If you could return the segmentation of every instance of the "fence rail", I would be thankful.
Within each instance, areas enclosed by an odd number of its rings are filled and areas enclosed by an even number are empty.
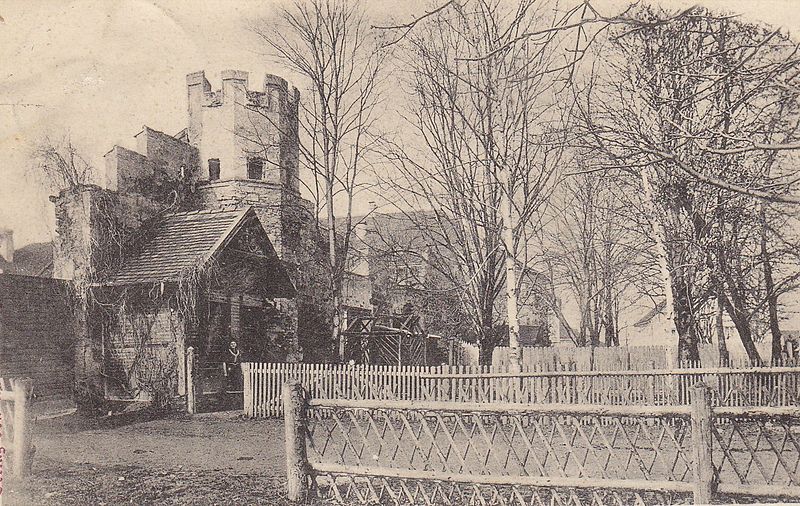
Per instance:
[[[800,406],[800,367],[751,367],[739,369],[716,368],[634,371],[547,371],[527,370],[520,373],[509,372],[505,367],[434,366],[354,366],[334,364],[244,363],[242,367],[244,382],[244,410],[248,417],[278,417],[283,415],[281,388],[286,381],[299,381],[313,399],[404,400],[480,403],[512,403],[687,406],[691,404],[691,386],[701,381],[711,388],[712,404],[718,406]]]
[[[708,503],[717,500],[800,497],[800,410],[792,408],[757,408],[713,407],[710,389],[702,383],[694,386],[691,406],[610,406],[534,405],[375,400],[311,399],[297,382],[284,386],[290,499],[304,499],[310,492],[343,503],[420,504],[544,504]]]

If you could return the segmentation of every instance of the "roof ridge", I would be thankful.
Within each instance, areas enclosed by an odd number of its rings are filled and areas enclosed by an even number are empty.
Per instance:
[[[248,205],[243,206],[233,205],[210,209],[199,209],[165,214],[162,218],[179,217],[184,216],[201,215],[216,214],[238,212],[243,212],[253,207]]]

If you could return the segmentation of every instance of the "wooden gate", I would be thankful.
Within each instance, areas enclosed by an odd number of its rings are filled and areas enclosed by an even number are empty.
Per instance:
[[[390,316],[368,316],[356,317],[349,322],[346,330],[343,334],[345,341],[345,361],[352,361],[357,364],[384,365],[429,365],[442,363],[441,357],[435,356],[433,342],[436,338],[429,337],[420,326],[419,316],[413,315],[392,315]]]

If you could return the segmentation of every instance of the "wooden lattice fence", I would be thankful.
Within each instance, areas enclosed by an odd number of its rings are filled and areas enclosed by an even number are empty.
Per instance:
[[[495,504],[518,505],[543,504],[704,504],[713,501],[757,501],[767,498],[800,498],[800,408],[712,408],[710,392],[705,385],[697,385],[691,406],[657,406],[537,405],[325,399],[309,399],[297,382],[285,386],[288,476],[290,499],[303,499],[311,494],[340,504]]]
[[[298,380],[314,399],[408,400],[491,403],[498,402],[685,406],[691,402],[691,386],[702,380],[712,388],[712,404],[722,406],[800,406],[800,367],[745,368],[741,369],[717,368],[631,371],[544,371],[530,370],[512,374],[502,367],[467,367],[377,366],[326,364],[246,363],[242,365],[244,383],[244,409],[247,417],[282,417],[281,387],[286,381]]]

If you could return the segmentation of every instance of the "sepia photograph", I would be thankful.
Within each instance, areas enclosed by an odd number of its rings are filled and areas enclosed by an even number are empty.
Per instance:
[[[800,0],[0,0],[0,506],[145,505],[644,506],[690,504],[800,504]]]

